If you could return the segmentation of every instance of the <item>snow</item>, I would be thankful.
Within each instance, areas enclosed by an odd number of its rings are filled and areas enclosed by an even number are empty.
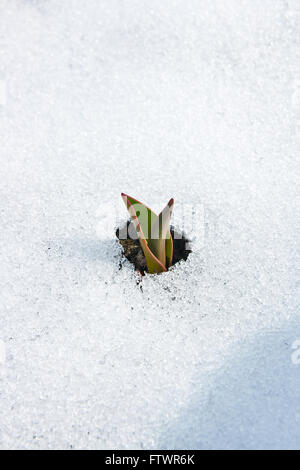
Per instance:
[[[0,216],[1,220],[0,319],[1,360],[0,365],[0,448],[26,449],[273,448],[300,448],[300,365],[292,359],[293,347],[300,338],[299,307],[299,243],[300,171],[299,148],[300,96],[300,3],[292,0],[101,0],[1,0],[0,5]],[[156,209],[164,206],[171,197],[175,197],[174,220],[179,228],[192,222],[183,216],[203,207],[204,231],[193,221],[194,250],[186,262],[159,276],[148,276],[138,285],[136,273],[127,261],[119,271],[120,251],[115,238],[116,219],[127,220],[120,196],[122,190]]]

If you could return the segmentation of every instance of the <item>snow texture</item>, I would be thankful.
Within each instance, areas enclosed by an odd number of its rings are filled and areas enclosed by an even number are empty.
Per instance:
[[[299,156],[300,104],[300,2],[296,0],[0,0],[0,185],[1,196],[0,335],[1,344],[0,379],[0,448],[51,449],[280,448],[300,448],[300,370],[295,341],[300,340],[299,295],[300,161]],[[183,228],[184,205],[204,207],[204,243],[196,245],[188,260],[159,276],[148,276],[138,285],[137,275],[127,260],[119,270],[120,254],[114,231],[117,223],[105,210],[105,204],[125,222],[127,215],[120,197],[121,190],[158,209],[174,196],[177,227]]]

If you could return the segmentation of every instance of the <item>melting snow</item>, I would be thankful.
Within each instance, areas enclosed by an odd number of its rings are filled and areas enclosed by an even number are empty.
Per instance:
[[[300,2],[288,0],[167,0],[67,0],[2,0],[0,6],[0,173],[1,209],[0,330],[1,349],[0,366],[0,448],[52,449],[57,448],[300,448],[300,367],[294,347],[300,338],[299,305],[299,244],[300,170],[299,147],[300,97]],[[180,228],[192,225],[195,249],[188,259],[164,275],[145,277],[141,285],[128,261],[119,269],[120,251],[115,238],[116,223],[128,217],[119,196],[122,190],[156,209],[175,197],[174,222]]]

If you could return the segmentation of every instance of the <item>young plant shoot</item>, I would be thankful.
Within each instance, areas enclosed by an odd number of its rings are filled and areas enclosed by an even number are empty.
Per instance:
[[[148,272],[151,274],[166,272],[172,264],[173,256],[173,240],[170,231],[170,221],[174,204],[174,199],[171,199],[159,215],[156,214],[149,208],[135,199],[123,193],[121,195],[127,208],[138,236],[141,247],[145,256]]]

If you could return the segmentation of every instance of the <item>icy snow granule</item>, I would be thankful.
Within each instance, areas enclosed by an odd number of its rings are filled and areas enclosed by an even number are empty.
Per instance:
[[[298,84],[300,77],[299,2],[281,0],[176,0],[163,2],[159,0],[79,0],[57,1],[2,0],[0,6],[0,111],[1,203],[0,338],[5,346],[6,360],[0,364],[0,448],[210,448],[300,447],[300,366],[292,362],[293,343],[300,338],[299,307],[299,229],[300,185]],[[204,206],[204,246],[196,248],[187,260],[162,276],[146,276],[141,285],[136,283],[136,274],[128,262],[119,270],[120,250],[114,238],[115,221],[100,215],[104,203],[118,208],[121,190],[152,206],[162,206],[172,195],[175,199],[174,216],[184,204]]]

